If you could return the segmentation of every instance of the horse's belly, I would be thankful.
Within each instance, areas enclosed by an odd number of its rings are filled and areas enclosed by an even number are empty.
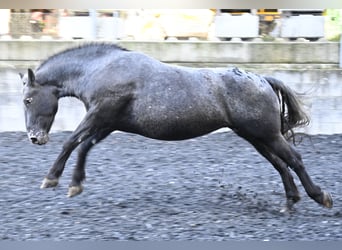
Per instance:
[[[140,133],[140,134],[150,138],[164,140],[183,140],[192,138],[204,135],[209,133],[222,127],[223,126],[205,126],[201,127],[197,126],[196,127],[188,126],[186,127],[181,125],[171,126],[163,126],[157,125],[157,126],[149,130],[144,129],[142,133]]]
[[[133,120],[129,127],[127,126],[126,132],[130,132],[142,135],[150,138],[164,140],[181,140],[188,139],[204,135],[209,133],[218,129],[226,126],[225,122],[218,116],[193,116],[189,115],[185,117],[175,115],[169,118],[166,114],[161,114],[158,116],[146,116],[138,118]]]

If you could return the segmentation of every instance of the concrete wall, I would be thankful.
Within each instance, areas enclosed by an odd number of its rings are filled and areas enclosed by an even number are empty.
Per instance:
[[[118,44],[126,48],[139,51],[144,52],[162,61],[169,62],[195,63],[208,64],[223,64],[232,63],[253,64],[257,63],[261,64],[265,63],[274,64],[338,64],[339,60],[339,43],[335,42],[314,42],[310,43],[306,42],[206,42],[174,41],[152,42],[124,41],[119,41]],[[11,61],[20,62],[41,60],[52,54],[69,47],[83,42],[59,40],[48,41],[42,40],[0,40],[0,61]],[[304,69],[307,66],[303,65]]]
[[[135,49],[145,52],[163,61],[170,62],[183,62],[196,63],[200,62],[207,63],[246,63],[250,64],[255,63],[304,63],[333,64],[338,63],[339,57],[339,43],[331,43],[281,42],[274,42],[270,43],[262,42],[188,42],[184,43],[180,42],[152,43],[126,42],[124,43],[119,43],[128,48]]]
[[[330,43],[316,42],[312,43],[296,42],[269,43],[251,42],[183,42],[179,41],[173,42],[151,42],[119,41],[120,45],[129,49],[141,51],[165,62],[194,66],[204,66],[227,67],[235,65],[248,70],[261,74],[271,75],[282,80],[298,92],[305,93],[303,99],[312,120],[311,125],[301,131],[311,134],[324,133],[322,134],[342,133],[342,69],[338,69],[339,57],[339,43]],[[14,40],[10,41],[0,40],[0,67],[8,68],[13,66],[22,67],[36,65],[39,61],[57,52],[81,42],[69,41],[44,41],[38,40],[26,41]],[[69,123],[61,119],[61,123]]]

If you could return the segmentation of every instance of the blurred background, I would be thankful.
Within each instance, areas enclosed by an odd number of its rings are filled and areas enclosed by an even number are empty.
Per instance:
[[[292,40],[299,38],[304,38],[314,42],[320,39],[338,40],[342,30],[342,10],[338,9],[221,9],[184,9],[162,10],[140,9],[118,10],[112,9],[100,10],[78,9],[1,9],[0,14],[0,36],[7,38],[19,38],[23,36],[30,36],[34,38],[42,37],[48,39],[95,39],[114,40],[118,39],[145,40],[184,39],[217,40],[229,40],[233,38],[239,38],[246,40],[257,38],[267,41],[271,41],[277,38],[284,38]]]

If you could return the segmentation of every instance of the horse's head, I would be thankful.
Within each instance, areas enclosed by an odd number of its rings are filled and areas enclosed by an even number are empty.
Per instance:
[[[58,108],[58,100],[57,91],[56,87],[51,86],[38,83],[36,81],[34,72],[29,68],[27,74],[21,76],[24,85],[23,92],[23,97],[25,117],[26,128],[28,136],[32,143],[40,145],[47,143],[49,138],[48,134],[51,128],[56,113]]]

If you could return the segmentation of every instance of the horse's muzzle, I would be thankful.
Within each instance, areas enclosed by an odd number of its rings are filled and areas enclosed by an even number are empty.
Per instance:
[[[35,132],[32,131],[28,132],[28,137],[33,144],[42,145],[47,143],[49,139],[48,134],[44,132]]]

